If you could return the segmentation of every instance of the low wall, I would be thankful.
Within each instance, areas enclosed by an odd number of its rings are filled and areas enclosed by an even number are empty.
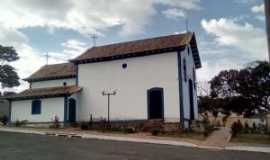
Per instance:
[[[214,116],[210,115],[209,114],[208,118],[211,124],[216,125],[220,125],[224,126],[225,125],[227,127],[231,127],[231,125],[235,122],[240,121],[244,125],[246,123],[251,127],[252,127],[254,123],[257,126],[262,125],[267,126],[268,129],[270,129],[270,115],[265,116],[267,115],[260,117],[262,118],[244,118],[241,114],[240,116],[234,115],[229,116],[226,121],[224,125],[223,122],[223,117],[225,116],[219,115],[216,119]],[[200,116],[201,121],[202,120],[202,116]]]

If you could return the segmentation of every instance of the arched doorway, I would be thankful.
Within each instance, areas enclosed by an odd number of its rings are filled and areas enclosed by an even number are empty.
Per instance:
[[[190,107],[190,120],[194,120],[195,119],[194,112],[194,93],[193,86],[193,82],[190,78],[189,81],[189,93]]]
[[[148,103],[148,119],[164,119],[164,101],[163,88],[152,88],[147,91]]]
[[[69,101],[69,107],[68,112],[69,110],[68,115],[68,122],[76,122],[76,100],[74,98],[70,98]]]

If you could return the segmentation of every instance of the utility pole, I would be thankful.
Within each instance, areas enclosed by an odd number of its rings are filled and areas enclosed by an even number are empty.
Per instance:
[[[93,42],[93,43],[94,48],[96,45],[96,41],[98,37],[95,33],[93,34],[91,34],[90,37],[92,38]]]
[[[270,0],[264,0],[265,2],[265,9],[266,23],[267,41],[268,39],[268,52],[269,64],[270,62]]]
[[[109,124],[110,122],[110,96],[112,96],[116,95],[116,91],[111,92],[107,92],[103,91],[102,94],[103,96],[107,96],[108,104],[107,108],[108,107],[107,109],[108,111],[107,120]]]

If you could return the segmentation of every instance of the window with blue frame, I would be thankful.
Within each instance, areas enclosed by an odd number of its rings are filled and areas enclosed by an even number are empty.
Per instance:
[[[41,100],[33,100],[32,103],[32,114],[34,115],[41,114]]]

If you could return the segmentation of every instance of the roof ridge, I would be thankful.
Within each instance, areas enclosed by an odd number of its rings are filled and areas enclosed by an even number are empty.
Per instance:
[[[87,50],[80,55],[69,61],[76,64],[81,63],[94,62],[107,60],[112,59],[114,60],[120,57],[124,58],[125,57],[132,57],[141,56],[145,54],[147,54],[151,51],[154,51],[150,53],[153,54],[157,54],[160,52],[165,52],[169,50],[172,51],[172,50],[176,50],[190,43],[195,34],[193,33],[195,32],[187,32],[183,33],[175,34],[161,36],[142,39],[141,39],[130,41],[115,43],[93,47]]]
[[[77,85],[68,85],[66,86],[59,86],[49,87],[35,88],[31,88],[24,90],[24,91],[29,90],[33,90],[46,89],[50,89],[61,88],[65,88],[78,87]],[[23,92],[23,91],[22,91],[22,92]]]
[[[42,88],[34,88],[27,89],[15,95],[5,97],[5,99],[27,99],[27,98],[31,99],[40,98],[57,97],[63,97],[67,95],[72,95],[70,94],[76,93],[82,90],[82,87],[76,86],[77,85],[74,85],[70,86],[61,86]]]
[[[43,65],[42,67],[50,66],[61,65],[69,64],[74,65],[73,63],[69,62],[64,62],[66,63],[61,63],[51,64]]]
[[[94,48],[105,47],[111,46],[114,45],[118,45],[118,44],[120,45],[129,43],[134,42],[138,42],[147,40],[151,40],[164,38],[168,38],[172,36],[181,36],[189,34],[193,34],[193,32],[186,32],[184,33],[172,34],[160,36],[156,36],[147,38],[139,39],[132,40],[120,42],[117,42],[103,45],[97,46],[92,47],[87,50],[87,51]]]
[[[75,75],[76,75],[75,66],[73,63],[69,62],[64,62],[66,63],[62,63],[47,65],[45,65],[41,67],[36,71],[26,78],[23,79],[27,81],[36,80],[41,80],[45,79],[48,80],[48,78],[53,78],[57,77],[58,79],[62,77],[71,77]]]

